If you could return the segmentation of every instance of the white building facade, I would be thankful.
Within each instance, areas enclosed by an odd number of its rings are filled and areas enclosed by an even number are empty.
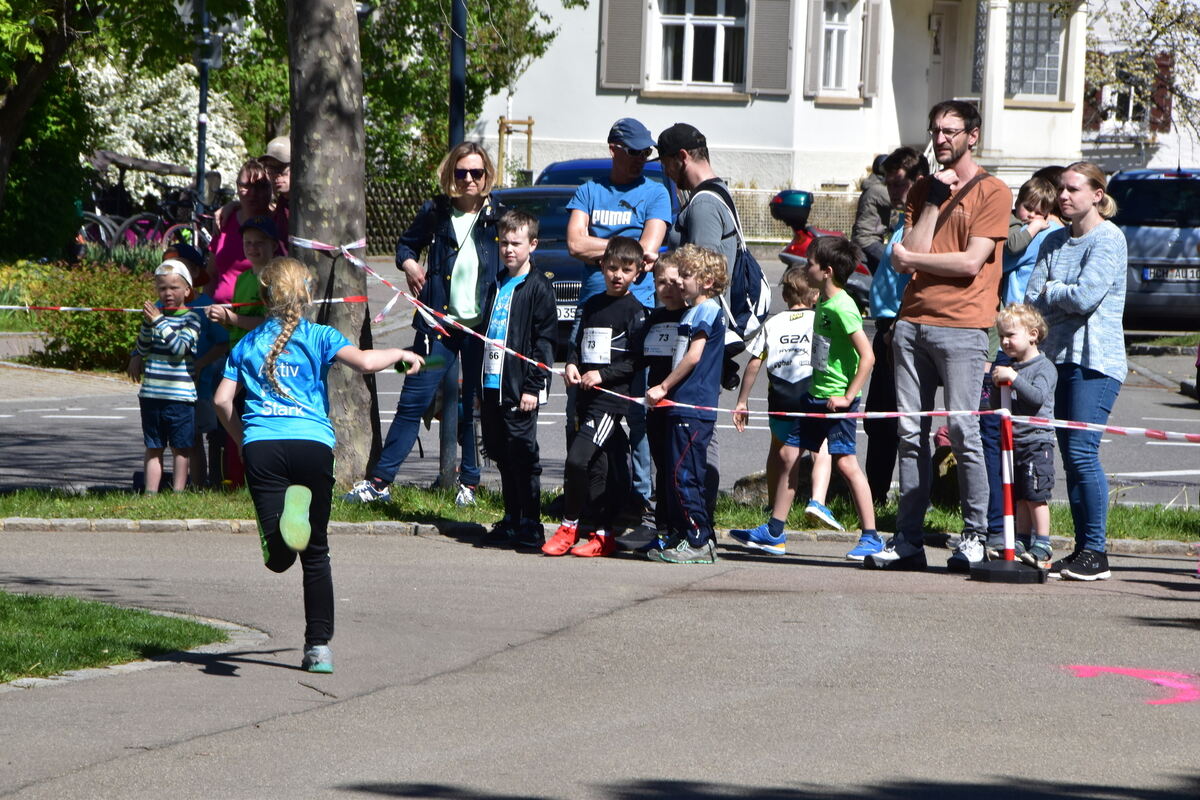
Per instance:
[[[1051,3],[1020,0],[596,0],[585,9],[562,9],[552,15],[560,33],[545,56],[531,65],[510,94],[488,101],[474,134],[495,149],[500,116],[533,120],[532,171],[558,159],[607,156],[605,141],[611,122],[628,115],[641,120],[655,134],[675,122],[688,121],[706,134],[715,169],[738,186],[765,188],[848,189],[865,174],[873,157],[903,144],[925,149],[928,107],[953,97],[977,103],[984,119],[979,155],[984,164],[1015,185],[1040,166],[1079,159],[1087,10],[1082,5],[1067,17],[1056,15]],[[508,148],[508,164],[525,167],[525,141],[517,134]]]

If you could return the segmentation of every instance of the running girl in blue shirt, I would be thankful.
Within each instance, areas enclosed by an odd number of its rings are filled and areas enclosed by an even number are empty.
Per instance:
[[[246,334],[231,352],[213,402],[222,423],[241,452],[246,470],[246,480],[257,515],[264,563],[272,572],[285,572],[299,556],[302,565],[306,624],[302,670],[331,674],[334,665],[328,644],[333,634],[334,604],[327,531],[334,480],[333,470],[335,434],[329,419],[325,380],[330,366],[335,360],[363,373],[374,373],[403,360],[413,375],[423,364],[423,358],[403,349],[362,350],[354,346],[338,330],[302,319],[302,310],[311,303],[312,278],[306,266],[293,258],[274,258],[258,277],[267,317],[264,323]],[[233,402],[239,383],[245,388],[245,412],[240,418],[234,414]]]

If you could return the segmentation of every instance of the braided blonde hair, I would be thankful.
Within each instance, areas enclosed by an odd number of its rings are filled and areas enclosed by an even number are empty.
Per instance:
[[[296,259],[288,257],[277,257],[268,262],[259,277],[262,297],[268,316],[279,319],[280,331],[264,360],[264,374],[273,393],[280,397],[288,397],[287,393],[277,381],[276,372],[276,360],[290,339],[301,318],[305,306],[312,304],[309,286],[311,275],[307,267]]]

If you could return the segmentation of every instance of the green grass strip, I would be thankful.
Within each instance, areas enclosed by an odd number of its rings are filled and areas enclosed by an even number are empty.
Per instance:
[[[254,519],[254,509],[245,489],[232,492],[187,492],[179,494],[137,495],[127,491],[114,491],[72,494],[51,490],[24,490],[0,494],[0,518],[8,517],[164,520],[168,519]],[[460,522],[490,525],[504,514],[500,493],[483,487],[476,492],[476,506],[457,508],[452,490],[433,490],[410,486],[393,486],[390,503],[362,505],[344,503],[335,498],[330,519],[345,522],[399,521],[425,523]],[[1157,506],[1109,505],[1109,538],[1130,539],[1200,541],[1200,509]],[[715,523],[717,528],[751,528],[767,520],[768,512],[760,506],[740,503],[723,494],[718,500]],[[933,505],[926,516],[927,531],[957,533],[963,528],[958,509]],[[858,530],[858,520],[849,499],[833,496],[827,505],[848,530]],[[1074,528],[1068,505],[1051,503],[1052,534],[1070,536]],[[814,527],[804,514],[804,502],[797,501],[788,518],[788,529],[808,530]],[[895,530],[896,506],[893,501],[877,511],[877,528],[882,531]],[[544,521],[557,522],[547,511],[560,492],[543,493]]]
[[[24,677],[49,677],[69,670],[107,666],[145,659],[228,639],[227,632],[212,626],[180,618],[162,616],[139,610],[122,609],[96,602],[57,596],[17,595],[0,591],[0,683]]]

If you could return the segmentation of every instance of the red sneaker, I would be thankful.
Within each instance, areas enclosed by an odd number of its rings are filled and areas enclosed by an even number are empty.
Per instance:
[[[559,526],[555,533],[541,548],[543,554],[551,556],[562,556],[577,542],[577,526],[564,524]]]
[[[610,555],[616,551],[617,545],[613,536],[609,535],[603,535],[593,532],[586,541],[582,542],[571,549],[570,554],[581,557],[597,557]]]

